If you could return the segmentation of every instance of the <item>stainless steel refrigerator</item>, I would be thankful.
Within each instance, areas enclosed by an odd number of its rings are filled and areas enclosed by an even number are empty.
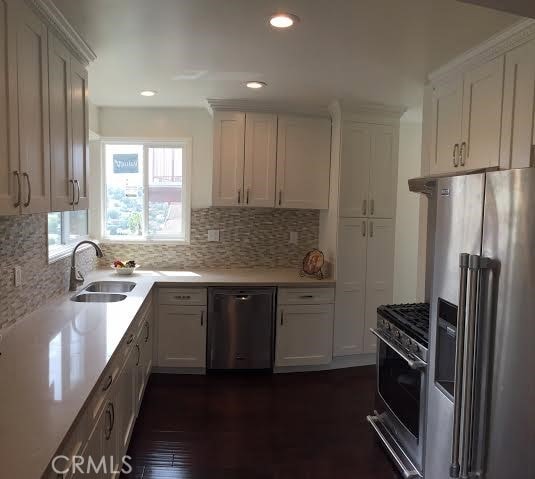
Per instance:
[[[430,313],[430,351],[424,473],[427,479],[469,478],[478,477],[485,479],[535,479],[535,169],[499,171],[453,177],[412,181],[411,190],[427,193],[430,198],[428,231],[433,247],[428,257]]]

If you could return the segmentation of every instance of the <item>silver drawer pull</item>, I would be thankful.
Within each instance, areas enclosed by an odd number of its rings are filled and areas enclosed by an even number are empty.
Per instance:
[[[174,298],[180,300],[184,300],[191,299],[191,296],[190,295],[186,295],[182,296],[179,295],[175,296],[174,297]]]
[[[102,387],[102,391],[107,391],[110,387],[113,381],[113,379],[112,375],[109,375],[106,384]]]
[[[133,342],[134,336],[133,334],[130,334],[129,338],[127,340],[127,345],[129,345]]]
[[[314,298],[314,295],[302,295],[298,297],[302,299],[307,299]]]

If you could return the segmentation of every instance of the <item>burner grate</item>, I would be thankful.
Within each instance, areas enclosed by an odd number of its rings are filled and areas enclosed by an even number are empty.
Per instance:
[[[423,343],[427,348],[429,335],[429,321],[430,307],[428,303],[414,303],[410,304],[401,304],[380,306],[378,309],[379,314],[392,322],[401,329],[416,340]]]

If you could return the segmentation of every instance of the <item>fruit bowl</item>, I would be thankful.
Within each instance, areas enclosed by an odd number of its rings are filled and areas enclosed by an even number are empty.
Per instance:
[[[121,261],[115,261],[111,266],[112,269],[119,275],[129,275],[133,274],[136,269],[140,267],[140,265],[135,263],[134,261],[128,261],[124,263]]]

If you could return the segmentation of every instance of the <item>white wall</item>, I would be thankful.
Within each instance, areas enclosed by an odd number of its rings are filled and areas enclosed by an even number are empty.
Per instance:
[[[192,208],[207,207],[211,205],[212,172],[213,166],[212,156],[213,150],[212,132],[213,128],[212,118],[205,109],[197,108],[131,108],[99,107],[99,132],[102,137],[121,137],[151,139],[171,139],[192,138]]]
[[[420,198],[417,194],[409,192],[407,180],[411,178],[421,176],[421,156],[422,124],[404,123],[402,118],[400,126],[399,149],[399,159],[396,218],[394,281],[394,303],[413,302],[419,298],[418,283],[418,261]]]

